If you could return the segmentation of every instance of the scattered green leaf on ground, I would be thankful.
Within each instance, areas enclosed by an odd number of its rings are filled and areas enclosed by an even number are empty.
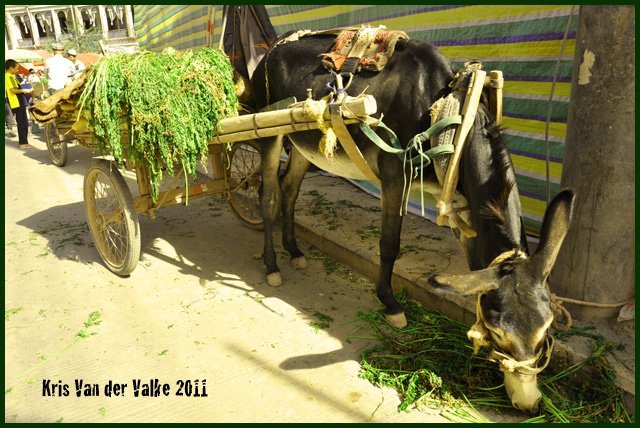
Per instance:
[[[23,310],[23,307],[19,307],[15,308],[5,309],[5,321],[8,321],[10,317],[11,316],[16,314]]]
[[[330,327],[330,325],[334,320],[333,318],[325,314],[316,311],[312,314],[318,319],[319,322],[311,321],[309,323],[313,328],[316,333],[320,330],[326,329]]]

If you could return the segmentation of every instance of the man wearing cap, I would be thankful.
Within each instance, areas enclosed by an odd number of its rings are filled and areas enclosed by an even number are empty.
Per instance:
[[[77,53],[75,49],[72,48],[67,50],[67,58],[74,64],[76,71],[78,74],[84,70],[86,68],[84,64],[81,60],[77,59]]]
[[[52,95],[56,92],[64,88],[66,84],[72,80],[72,76],[76,73],[75,65],[68,59],[63,56],[64,49],[61,43],[54,43],[52,46],[54,56],[45,60],[45,70],[48,82],[49,91]]]

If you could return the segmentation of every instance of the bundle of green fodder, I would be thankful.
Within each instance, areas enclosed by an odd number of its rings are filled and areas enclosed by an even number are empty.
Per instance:
[[[222,51],[210,47],[180,52],[118,54],[101,59],[93,68],[87,79],[78,104],[92,131],[103,154],[111,154],[123,166],[128,159],[133,165],[145,165],[148,172],[153,200],[157,200],[158,188],[163,176],[163,170],[173,176],[175,166],[183,166],[187,175],[195,175],[198,160],[204,162],[208,152],[208,141],[216,134],[216,125],[221,119],[237,115],[238,101],[234,91],[233,70],[228,58]],[[122,141],[123,130],[127,131],[128,141]]]
[[[475,409],[490,409],[519,418],[523,415],[513,408],[503,386],[503,377],[497,364],[488,360],[486,347],[474,356],[472,343],[466,337],[468,327],[437,312],[426,311],[419,303],[399,296],[405,305],[408,326],[401,330],[394,329],[386,323],[382,311],[358,312],[358,318],[363,321],[351,335],[350,339],[359,338],[374,339],[378,344],[362,352],[360,376],[375,385],[391,387],[397,391],[401,401],[398,410],[425,407],[440,411],[441,415],[453,421],[490,422]],[[615,352],[616,346],[596,337],[593,353],[589,358],[564,368],[549,367],[537,376],[542,395],[538,414],[526,422],[630,422],[631,418],[623,406],[622,390],[615,383],[616,374],[604,356]],[[575,374],[588,367],[591,371],[582,377]],[[362,335],[367,330],[373,333]]]

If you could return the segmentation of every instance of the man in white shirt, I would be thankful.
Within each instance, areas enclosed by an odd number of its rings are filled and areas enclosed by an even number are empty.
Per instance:
[[[79,74],[86,68],[84,64],[81,60],[77,59],[77,51],[72,48],[67,50],[67,58],[74,64],[77,74]]]
[[[48,81],[49,92],[53,95],[56,92],[64,88],[67,83],[71,81],[72,77],[76,72],[75,65],[68,59],[63,56],[64,49],[61,43],[54,43],[52,46],[54,56],[45,60],[45,69]]]

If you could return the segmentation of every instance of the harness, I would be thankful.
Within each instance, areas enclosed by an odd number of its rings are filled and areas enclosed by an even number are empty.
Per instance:
[[[479,61],[472,61],[465,64],[464,68],[458,72],[449,86],[454,90],[451,94],[437,101],[431,106],[432,126],[425,131],[414,136],[403,149],[394,132],[380,120],[369,117],[360,123],[360,128],[367,137],[382,150],[399,156],[403,162],[405,172],[402,204],[399,215],[407,213],[410,190],[413,180],[420,177],[422,215],[424,216],[424,169],[433,162],[441,191],[429,190],[436,199],[437,216],[436,223],[441,226],[449,224],[453,228],[458,228],[467,239],[477,235],[469,223],[467,215],[469,208],[465,197],[456,191],[459,175],[459,165],[466,140],[474,123],[484,86],[490,87],[489,106],[499,126],[502,120],[502,94],[503,80],[501,71],[491,71],[488,77]],[[325,66],[335,75],[335,84],[328,87],[332,92],[329,103],[331,134],[335,134],[345,152],[364,177],[371,181],[379,184],[380,180],[363,156],[345,125],[342,115],[343,103],[349,97],[346,93],[354,74],[363,69],[380,72],[392,54],[398,39],[410,39],[403,31],[389,31],[383,26],[375,28],[363,25],[359,28],[347,28],[318,31],[305,30],[296,32],[276,42],[274,48],[280,44],[295,41],[304,36],[320,34],[335,34],[337,38],[332,51],[321,55]],[[372,128],[383,130],[388,135],[389,143],[382,139]],[[428,140],[431,144],[427,150],[422,147]],[[269,97],[269,87],[267,78],[267,98]]]
[[[420,176],[421,212],[424,217],[424,169],[433,162],[439,184],[442,190],[439,194],[433,194],[437,201],[436,206],[438,212],[436,224],[443,226],[448,224],[460,230],[465,237],[472,238],[478,234],[463,217],[468,210],[467,199],[456,191],[459,175],[460,161],[467,138],[474,123],[483,88],[487,85],[490,89],[490,108],[495,115],[497,125],[502,123],[502,94],[503,80],[501,71],[492,71],[488,78],[479,61],[472,61],[465,64],[463,69],[458,72],[449,86],[453,89],[452,93],[431,105],[431,128],[414,136],[403,149],[394,132],[379,119],[370,118],[360,123],[360,128],[367,137],[382,150],[398,155],[403,162],[405,173],[400,216],[407,212],[410,190],[414,179]],[[358,31],[351,29],[339,33],[332,52],[324,55],[323,63],[329,67],[338,70],[334,91],[337,95],[336,102],[344,98],[346,89],[343,84],[343,79],[352,78],[359,68],[372,63],[362,60],[365,53],[378,58],[381,51],[391,56],[396,43],[401,38],[410,38],[403,32],[388,33],[383,26],[376,28],[364,26]],[[370,168],[355,145],[346,127],[340,125],[342,117],[332,114],[332,124],[339,140],[350,158],[367,178],[379,184],[379,179]],[[383,61],[375,62],[367,69],[380,71],[389,57],[385,56]],[[388,135],[390,143],[383,141],[372,128],[380,128]],[[431,149],[423,149],[423,143],[431,141]],[[376,39],[381,32],[385,33],[385,38]],[[379,40],[379,46],[371,42]]]
[[[412,177],[405,176],[405,186],[403,196],[403,206],[400,214],[406,213],[412,179],[420,175],[421,197],[424,193],[423,171],[432,161],[442,192],[433,194],[437,201],[436,206],[439,212],[435,223],[441,226],[448,225],[459,229],[466,238],[474,238],[477,234],[463,217],[468,208],[467,199],[456,191],[459,175],[460,162],[467,138],[474,123],[484,86],[491,88],[489,106],[496,118],[496,123],[501,125],[502,115],[502,94],[503,80],[501,71],[492,71],[489,76],[482,69],[482,64],[478,61],[472,61],[465,64],[464,68],[457,73],[450,85],[454,90],[451,94],[436,101],[431,107],[432,126],[426,131],[418,134],[412,138],[406,148],[402,148],[394,134],[380,121],[371,120],[361,123],[360,127],[367,137],[384,151],[400,155],[406,167],[408,153],[417,152],[416,156],[410,158]],[[381,126],[390,136],[390,145],[381,139],[370,127]],[[431,149],[423,151],[421,143],[431,140]],[[421,200],[422,213],[424,217],[424,199]]]

